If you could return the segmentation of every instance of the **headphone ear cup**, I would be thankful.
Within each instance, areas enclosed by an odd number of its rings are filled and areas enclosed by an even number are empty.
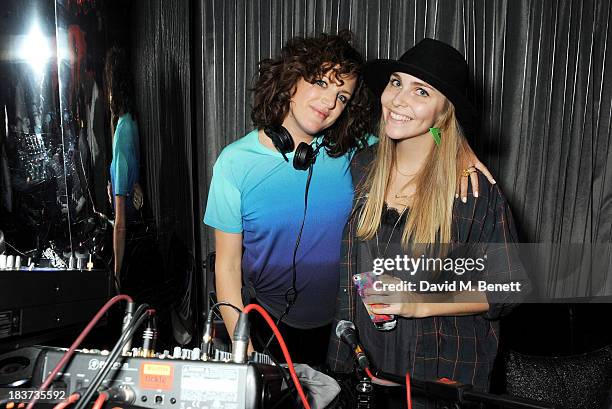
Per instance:
[[[300,170],[307,170],[312,163],[314,163],[315,155],[314,151],[311,145],[304,142],[301,142],[296,149],[293,161],[293,165],[295,169]]]
[[[282,126],[278,127],[272,127],[264,129],[264,133],[271,139],[274,146],[283,156],[287,153],[294,151],[294,143],[293,139],[287,129]]]

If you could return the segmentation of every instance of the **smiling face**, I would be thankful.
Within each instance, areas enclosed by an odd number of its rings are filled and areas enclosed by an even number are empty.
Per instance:
[[[355,76],[350,77],[344,76],[339,79],[334,76],[331,70],[321,78],[310,83],[301,78],[296,84],[295,91],[291,99],[289,111],[282,124],[295,137],[313,137],[334,124],[346,107],[356,87],[357,81]]]
[[[405,73],[397,72],[391,75],[389,82],[381,96],[382,112],[385,123],[384,133],[390,138],[396,140],[402,140],[427,135],[429,130],[433,126],[440,115],[444,112],[447,101],[446,97],[430,85],[414,76]]]

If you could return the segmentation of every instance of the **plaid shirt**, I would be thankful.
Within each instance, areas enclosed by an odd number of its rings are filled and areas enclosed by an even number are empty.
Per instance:
[[[438,316],[416,319],[398,318],[398,327],[391,331],[378,331],[370,324],[364,324],[365,308],[353,285],[352,275],[363,272],[359,270],[367,256],[362,242],[356,239],[357,210],[363,203],[363,199],[356,196],[353,211],[345,229],[342,246],[342,259],[334,329],[339,320],[350,320],[358,326],[362,343],[375,367],[384,371],[403,375],[407,371],[419,379],[436,379],[444,377],[473,385],[481,389],[487,389],[492,368],[497,352],[499,328],[498,318],[508,313],[515,303],[520,301],[521,295],[506,293],[493,295],[486,293],[490,308],[486,313],[466,316]],[[453,209],[452,246],[469,245],[487,255],[487,266],[482,277],[489,283],[505,283],[511,281],[521,281],[524,290],[529,291],[529,284],[523,267],[509,244],[518,241],[510,209],[500,189],[490,183],[479,173],[480,198],[476,199],[470,194],[466,205],[457,200]],[[328,351],[328,362],[332,370],[338,372],[351,372],[355,364],[349,348],[332,334]],[[367,174],[367,168],[374,156],[375,148],[369,148],[357,154],[351,164],[354,185],[358,191]]]

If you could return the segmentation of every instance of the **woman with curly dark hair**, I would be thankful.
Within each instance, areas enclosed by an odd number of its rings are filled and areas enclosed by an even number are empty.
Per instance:
[[[333,117],[333,121],[328,120],[329,126],[323,127],[317,131],[328,141],[327,153],[332,157],[339,157],[356,148],[360,140],[365,143],[364,139],[369,129],[371,103],[360,76],[364,61],[360,53],[348,44],[352,34],[346,30],[334,36],[324,34],[314,38],[302,38],[298,37],[291,39],[283,49],[280,58],[260,61],[259,74],[254,90],[254,103],[251,115],[255,128],[264,129],[281,125],[289,117],[294,117],[291,104],[296,88],[300,81],[322,88],[325,75],[330,77],[326,79],[339,87],[345,86],[347,90],[353,88],[348,97],[338,96],[339,115]],[[343,83],[348,79],[348,84]]]
[[[216,288],[218,299],[242,307],[245,303],[256,301],[277,318],[283,317],[281,330],[294,360],[313,364],[324,364],[337,290],[342,231],[351,209],[353,190],[349,164],[356,149],[376,140],[367,134],[371,117],[369,97],[361,79],[364,60],[357,50],[351,46],[351,32],[343,31],[335,35],[321,34],[315,37],[289,39],[278,58],[261,60],[255,88],[252,116],[255,129],[225,148],[215,163],[204,222],[215,229],[216,251]],[[229,333],[233,333],[238,317],[234,311],[224,308],[222,314]],[[255,321],[251,331],[256,347],[260,344],[257,336],[267,329]],[[310,180],[309,171],[312,177],[305,211],[305,188]],[[315,156],[317,165],[311,166],[308,158]]]
[[[112,149],[112,160],[110,168],[110,174],[111,180],[108,186],[109,199],[115,211],[115,220],[113,236],[114,270],[116,280],[118,287],[120,282],[119,278],[124,255],[126,238],[127,222],[136,217],[140,199],[134,200],[134,189],[139,190],[138,184],[139,176],[139,145],[138,130],[134,115],[134,108],[132,86],[133,82],[130,74],[127,53],[122,49],[114,47],[108,51],[105,66],[105,76],[107,92],[111,111],[111,119],[113,132]],[[140,192],[135,196],[142,197]]]

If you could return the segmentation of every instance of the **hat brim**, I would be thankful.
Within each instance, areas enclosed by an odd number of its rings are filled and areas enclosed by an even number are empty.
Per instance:
[[[400,72],[412,75],[427,83],[445,96],[454,106],[457,118],[467,137],[477,131],[478,117],[478,112],[470,101],[461,91],[446,83],[430,73],[414,65],[396,60],[384,59],[377,59],[366,63],[364,69],[364,81],[377,98],[380,98],[389,81],[391,74],[395,72]]]

